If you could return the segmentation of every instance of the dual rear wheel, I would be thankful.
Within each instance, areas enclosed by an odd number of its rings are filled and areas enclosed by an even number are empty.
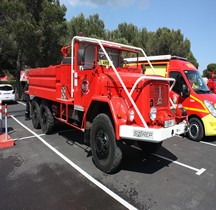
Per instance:
[[[39,101],[35,99],[33,99],[31,105],[31,112],[33,127],[36,129],[42,129],[43,133],[48,134],[52,132],[54,125],[54,118],[52,114],[51,108],[48,102],[44,100],[44,102],[43,100],[39,106]]]

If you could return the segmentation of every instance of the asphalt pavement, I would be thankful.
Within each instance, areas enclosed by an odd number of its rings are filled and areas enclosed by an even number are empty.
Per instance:
[[[200,142],[195,142],[191,141],[185,137],[174,137],[169,139],[164,142],[162,148],[155,154],[147,155],[135,146],[130,146],[124,145],[124,156],[120,171],[115,174],[109,175],[105,174],[97,169],[92,161],[91,150],[87,145],[83,144],[83,133],[61,123],[57,123],[55,130],[51,135],[44,135],[41,130],[34,129],[31,121],[24,121],[24,105],[20,103],[8,104],[8,123],[9,135],[16,141],[13,147],[0,150],[0,209],[103,209],[152,209],[150,210],[172,209],[176,210],[183,209],[215,209],[216,203],[215,199],[216,169],[216,140],[214,137],[205,139]]]

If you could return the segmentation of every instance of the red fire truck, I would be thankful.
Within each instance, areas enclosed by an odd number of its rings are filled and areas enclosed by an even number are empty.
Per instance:
[[[140,48],[92,38],[76,36],[72,39],[71,46],[71,57],[66,57],[67,53],[64,53],[65,57],[61,64],[44,68],[29,69],[29,93],[32,99],[31,104],[31,115],[34,128],[41,128],[46,135],[53,130],[55,120],[59,120],[79,130],[84,132],[84,143],[89,141],[91,147],[93,159],[96,166],[105,173],[113,173],[120,165],[122,158],[122,144],[137,141],[140,147],[145,151],[152,152],[158,150],[164,140],[173,136],[185,133],[187,126],[187,115],[184,109],[180,106],[175,109],[171,109],[171,102],[169,99],[170,81],[176,81],[171,78],[167,78],[159,76],[146,76],[142,74],[139,65],[131,67],[124,63],[124,57],[134,57],[138,58],[139,54],[146,56],[145,52]]]

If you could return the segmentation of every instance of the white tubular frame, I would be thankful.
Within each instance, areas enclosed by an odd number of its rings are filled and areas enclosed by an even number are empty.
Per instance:
[[[136,50],[142,52],[147,61],[155,75],[156,75],[156,73],[151,63],[143,49],[141,48],[131,46],[103,40],[92,38],[77,36],[76,36],[72,39],[71,46],[71,96],[73,99],[74,95],[74,58],[73,60],[74,54],[74,44],[76,40],[81,41],[89,42],[98,44],[101,48],[110,64],[118,79],[129,99],[140,119],[145,128],[149,128],[148,127],[146,123],[137,106],[131,96],[135,88],[140,81],[144,79],[151,79],[163,81],[173,81],[173,86],[172,84],[171,88],[175,85],[175,80],[170,78],[157,77],[151,76],[143,76],[137,79],[131,91],[129,92],[126,87],[118,72],[113,64],[113,63],[106,51],[103,45],[105,44],[108,45],[115,47],[120,47],[122,48]]]

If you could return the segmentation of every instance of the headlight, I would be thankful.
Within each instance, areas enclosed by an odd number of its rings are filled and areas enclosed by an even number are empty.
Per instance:
[[[157,111],[156,107],[151,107],[150,112],[150,118],[153,122],[155,120],[157,115]]]
[[[131,123],[134,119],[135,115],[134,110],[131,109],[129,112],[128,118]]]
[[[215,117],[216,117],[216,110],[210,101],[206,100],[204,100],[204,103],[207,108],[211,114]]]

